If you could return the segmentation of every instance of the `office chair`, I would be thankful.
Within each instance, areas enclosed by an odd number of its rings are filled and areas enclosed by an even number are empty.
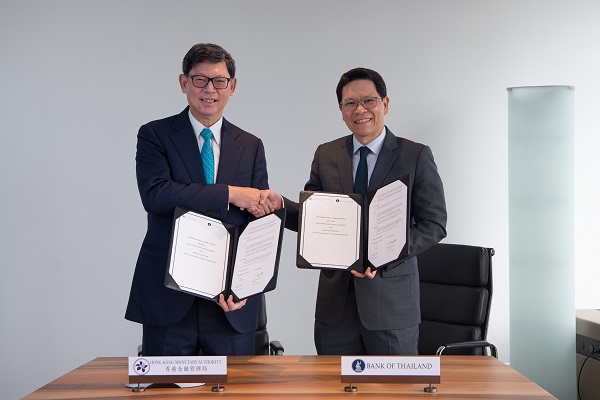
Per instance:
[[[255,355],[283,355],[284,349],[279,341],[269,341],[269,335],[266,328],[267,322],[267,315],[265,294],[263,293],[259,295],[258,327],[256,331],[255,342]]]
[[[419,332],[419,354],[428,355],[438,354],[486,355],[486,348],[491,355],[497,358],[497,348],[486,340],[492,295],[492,257],[495,253],[494,249],[467,245],[439,243],[417,257],[420,277],[421,313],[422,320]]]
[[[284,351],[282,344],[278,341],[273,341],[269,342],[269,335],[266,328],[267,322],[267,315],[265,293],[260,293],[259,298],[258,325],[255,336],[255,355],[283,355]],[[142,345],[138,345],[138,356],[142,356]]]

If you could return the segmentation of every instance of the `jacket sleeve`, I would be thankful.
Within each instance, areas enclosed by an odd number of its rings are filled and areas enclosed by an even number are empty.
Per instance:
[[[438,173],[431,149],[427,146],[423,146],[418,156],[412,185],[411,200],[411,226],[409,232],[409,258],[418,255],[436,244],[446,236],[446,227],[447,217],[445,199],[442,181]]]

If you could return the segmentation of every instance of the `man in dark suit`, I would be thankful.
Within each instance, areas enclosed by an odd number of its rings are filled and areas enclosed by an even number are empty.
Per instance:
[[[183,72],[179,77],[180,86],[188,101],[188,107],[179,114],[143,125],[139,130],[136,157],[136,170],[138,186],[143,205],[148,214],[148,227],[137,262],[125,318],[143,324],[142,354],[147,356],[210,355],[248,355],[254,353],[254,336],[257,325],[258,307],[257,298],[236,302],[221,295],[218,303],[166,288],[164,284],[175,206],[181,206],[236,225],[247,221],[250,214],[244,209],[261,206],[259,189],[268,189],[268,180],[264,147],[260,139],[232,124],[222,117],[224,109],[236,86],[235,64],[230,54],[215,44],[197,44],[190,49],[183,61]]]
[[[369,191],[378,189],[408,174],[410,178],[410,224],[408,257],[397,260],[375,271],[368,268],[364,273],[326,270],[321,270],[317,295],[314,336],[318,354],[403,354],[410,355],[418,353],[418,327],[420,323],[420,299],[418,269],[416,256],[446,237],[446,209],[442,182],[429,147],[394,135],[384,124],[384,117],[388,112],[389,100],[384,80],[376,71],[357,67],[345,73],[339,81],[336,91],[342,118],[353,134],[319,146],[315,153],[305,190],[346,193],[366,191],[357,189],[356,172],[360,167],[360,152],[366,153],[366,172]],[[298,231],[298,204],[287,199],[283,199],[273,191],[265,191],[260,195],[277,209],[284,201],[286,210],[286,227]]]

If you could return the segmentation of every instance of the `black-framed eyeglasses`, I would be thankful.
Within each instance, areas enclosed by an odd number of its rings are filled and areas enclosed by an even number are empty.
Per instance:
[[[224,89],[228,87],[231,78],[223,77],[215,77],[211,78],[201,75],[187,75],[192,81],[193,86],[197,88],[203,88],[207,87],[208,83],[212,82],[214,89]]]
[[[355,111],[358,107],[359,104],[363,106],[363,108],[368,109],[374,108],[377,104],[377,101],[383,97],[367,97],[362,99],[358,100],[343,101],[339,103],[343,111]]]

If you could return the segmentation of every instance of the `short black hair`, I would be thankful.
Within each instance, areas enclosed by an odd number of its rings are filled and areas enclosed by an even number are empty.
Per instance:
[[[383,79],[380,74],[373,70],[365,68],[355,68],[348,71],[342,75],[336,89],[338,103],[342,101],[342,89],[348,84],[353,81],[358,80],[369,80],[373,82],[377,91],[379,96],[383,98],[387,96],[387,91],[385,83]]]
[[[192,69],[198,64],[203,62],[207,62],[216,64],[225,61],[230,78],[235,78],[235,61],[229,53],[221,47],[215,44],[209,43],[200,43],[195,45],[188,51],[183,60],[182,67],[183,74],[187,76]]]

